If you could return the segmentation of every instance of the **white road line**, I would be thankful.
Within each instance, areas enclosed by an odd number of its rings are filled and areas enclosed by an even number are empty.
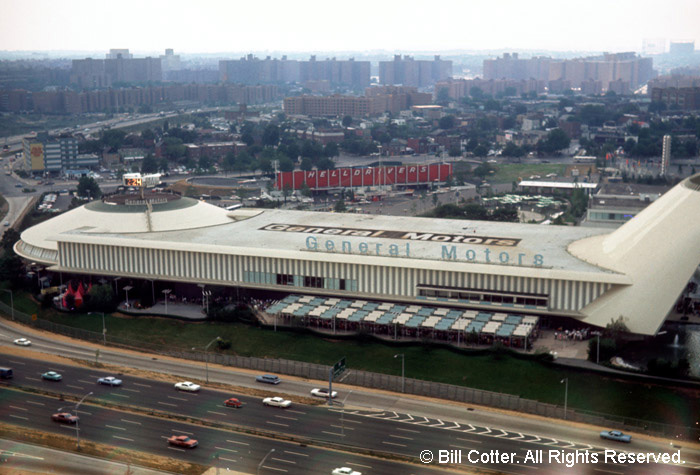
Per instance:
[[[212,411],[206,411],[213,414],[220,415],[224,416],[228,414],[219,412]]]
[[[390,434],[388,435],[391,437],[400,439],[409,440],[414,440],[414,439],[409,437],[401,436]]]
[[[129,438],[113,435],[112,437],[115,438],[122,440],[131,441],[129,442],[134,442],[134,440]]]
[[[345,419],[344,422],[347,423],[363,424],[363,422],[359,421],[357,421],[349,419]]]
[[[383,444],[390,445],[398,446],[403,447],[407,447],[407,445],[395,443],[392,442],[382,441]]]
[[[283,419],[297,421],[298,419],[299,418],[290,417],[279,415],[277,415],[273,416],[279,418]]]
[[[92,416],[93,414],[89,412],[82,410],[76,412],[79,412],[80,414],[89,415],[87,416]]]
[[[77,428],[71,424],[61,424],[60,427],[67,429],[80,431],[82,429]]]
[[[330,425],[330,427],[339,428],[347,430],[355,430],[354,428],[346,427],[339,425]]]
[[[26,377],[25,379],[32,381],[40,381],[42,380],[38,378]]]
[[[369,469],[373,469],[372,468],[371,466],[363,465],[358,463],[352,462],[347,462],[345,463],[349,466],[353,465]]]
[[[221,447],[215,446],[215,449],[222,450],[235,453],[239,453],[238,452],[237,450]]]
[[[291,413],[301,414],[303,415],[307,414],[306,412],[294,410],[288,409],[287,408],[286,412]]]
[[[162,402],[156,402],[159,404],[168,406],[173,407],[177,407],[177,404],[174,404]]]
[[[219,457],[219,460],[223,460],[225,461],[232,462],[236,463],[237,461],[235,460],[222,457]]]
[[[77,381],[85,384],[93,384],[94,382],[95,381],[91,381],[81,380],[80,379]]]
[[[132,424],[141,425],[141,423],[139,422],[133,421],[122,419],[120,420],[123,422]]]
[[[138,383],[134,382],[133,385],[143,387],[150,388],[153,386],[146,384]]]
[[[192,436],[194,435],[194,434],[190,432],[186,432],[179,429],[171,429],[172,432],[175,432],[185,434]]]
[[[167,396],[168,398],[181,401],[188,401],[188,399],[184,398],[177,397],[171,396]]]
[[[19,416],[11,414],[10,413],[10,417],[16,418],[17,419],[28,420],[28,418],[27,417]]]
[[[84,387],[78,386],[68,384],[65,386],[69,387],[82,390],[84,389]]]
[[[168,446],[168,449],[174,450],[182,452],[185,452],[185,450],[180,448]]]
[[[117,393],[112,393],[113,397],[114,396],[125,398],[130,398],[130,396]]]
[[[238,444],[248,446],[251,444],[247,443],[238,441],[228,440],[229,439],[225,440],[230,443]]]
[[[124,391],[136,393],[140,393],[142,391],[133,389],[125,388],[120,388]]]
[[[396,428],[396,430],[406,432],[414,433],[419,434],[420,432],[420,431],[408,429],[402,428]]]
[[[116,427],[118,426],[105,425],[105,427],[111,428],[113,429],[125,431],[126,429],[127,428]]]
[[[26,365],[26,363],[24,362],[12,360],[8,360],[12,363],[18,365]]]
[[[32,401],[28,401],[30,400],[26,401],[26,403],[32,404],[36,405],[45,406],[45,404],[40,402]]]
[[[283,472],[288,472],[288,470],[279,468],[272,467],[264,465],[261,467],[264,468],[271,470]]]
[[[337,433],[336,433],[325,431],[320,431],[323,433],[336,436],[340,436],[341,437],[345,435]]]
[[[457,440],[469,442],[480,444],[483,442],[481,441],[471,439],[461,438],[460,438],[458,436]]]
[[[28,409],[26,408],[19,407],[10,405],[9,407],[15,409],[23,411],[28,411]]]
[[[279,423],[270,421],[266,421],[267,424],[275,425],[279,426],[288,427],[290,426],[287,424]]]
[[[283,459],[277,458],[272,457],[271,460],[279,461],[280,462],[292,464],[296,464],[298,462]]]
[[[305,457],[309,457],[309,455],[308,454],[304,454],[285,450],[284,452],[289,454],[294,455]]]

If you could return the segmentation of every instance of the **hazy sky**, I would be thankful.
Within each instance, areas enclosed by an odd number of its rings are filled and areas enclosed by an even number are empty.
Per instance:
[[[643,39],[694,40],[700,50],[700,0],[412,0],[111,0],[0,0],[0,50],[93,50],[102,53],[111,48],[128,48],[133,52],[160,51],[171,47],[180,53],[248,51],[294,51],[402,50],[425,51],[465,49],[507,49],[515,51],[527,49],[609,51],[641,51]]]

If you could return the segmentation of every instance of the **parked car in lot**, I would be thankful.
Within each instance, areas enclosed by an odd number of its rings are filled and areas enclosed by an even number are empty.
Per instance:
[[[73,424],[79,422],[79,417],[66,412],[58,413],[52,415],[52,420],[56,422],[63,423]]]
[[[279,384],[281,380],[280,379],[279,377],[275,375],[265,374],[266,375],[261,375],[256,377],[256,381],[259,382],[271,384]]]
[[[174,445],[179,447],[192,448],[196,447],[198,445],[198,441],[189,437],[185,435],[174,435],[168,438],[169,444]]]
[[[242,404],[240,400],[236,398],[230,398],[225,401],[224,400],[224,405],[228,407],[241,408]]]
[[[286,400],[281,397],[268,397],[263,399],[262,403],[266,406],[278,407],[283,408],[287,408],[291,406],[291,400]]]
[[[62,375],[54,371],[49,371],[42,374],[42,379],[53,381],[61,381],[62,379]]]
[[[607,431],[602,431],[599,436],[604,439],[622,442],[629,443],[631,442],[631,436],[623,433],[620,431],[612,430]]]
[[[200,385],[194,384],[196,383],[189,382],[185,381],[187,382],[179,382],[174,385],[174,387],[178,390],[192,392],[196,392],[200,390]]]
[[[329,392],[327,388],[315,388],[311,390],[311,395],[318,397],[328,398],[329,396]],[[337,392],[336,391],[332,391],[331,397],[334,398],[338,397],[337,396]]]
[[[14,344],[21,346],[29,346],[31,345],[31,341],[25,338],[14,339]]]
[[[348,467],[339,467],[341,468],[337,468],[332,471],[332,475],[362,475],[361,472],[354,471],[354,470]]]
[[[108,376],[106,377],[102,377],[97,380],[97,383],[112,386],[119,386],[122,384],[122,380],[116,378],[112,376]]]

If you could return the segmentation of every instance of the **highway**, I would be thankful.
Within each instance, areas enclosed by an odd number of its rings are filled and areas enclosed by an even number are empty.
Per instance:
[[[306,406],[295,404],[288,410],[264,407],[261,398],[203,388],[199,393],[176,392],[172,383],[123,375],[123,387],[112,388],[96,385],[97,378],[108,374],[93,369],[51,364],[15,356],[0,359],[1,365],[12,365],[15,369],[15,380],[9,384],[38,388],[48,391],[81,397],[88,392],[93,392],[89,399],[98,399],[119,405],[133,405],[158,411],[184,415],[200,420],[237,427],[245,426],[269,432],[276,432],[324,443],[342,443],[350,448],[357,447],[413,457],[427,449],[437,454],[439,450],[461,450],[464,455],[471,451],[516,454],[513,460],[505,464],[500,462],[467,464],[464,460],[459,466],[466,469],[470,466],[514,473],[527,473],[534,469],[547,473],[557,473],[561,466],[546,460],[538,464],[525,459],[540,450],[563,457],[568,453],[588,451],[602,455],[605,449],[644,451],[661,451],[669,448],[648,446],[644,440],[635,441],[629,446],[603,442],[595,436],[590,443],[580,443],[532,434],[420,416],[394,411],[380,411],[347,407],[343,409],[324,406]],[[599,463],[591,467],[593,471],[620,473],[691,473],[692,469],[685,470],[670,466],[654,466]],[[42,381],[39,375],[48,370],[58,371],[65,377],[61,382]],[[242,409],[227,408],[222,405],[224,399],[236,396],[245,404]],[[270,387],[270,393],[281,394],[286,393],[285,382],[278,387]]]

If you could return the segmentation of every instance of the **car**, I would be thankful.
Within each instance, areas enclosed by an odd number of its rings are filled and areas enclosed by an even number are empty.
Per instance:
[[[200,385],[190,382],[187,381],[183,382],[179,382],[174,385],[174,387],[178,390],[192,392],[196,392],[200,390]]]
[[[279,377],[275,375],[265,374],[266,375],[261,375],[256,377],[256,381],[259,382],[271,384],[279,384],[281,380],[280,379]]]
[[[24,186],[20,183],[18,183],[14,185],[16,188],[21,188]]]
[[[168,440],[169,444],[181,447],[189,448],[193,448],[198,445],[198,441],[189,437],[185,435],[172,435]]]
[[[311,395],[318,397],[328,398],[329,394],[329,393],[328,389],[324,388],[315,388],[311,390]],[[334,398],[338,397],[337,396],[337,392],[336,391],[332,391],[331,397]]]
[[[361,472],[354,471],[354,470],[348,467],[340,467],[338,468],[337,468],[332,471],[332,475],[362,475]]]
[[[225,406],[230,407],[241,408],[242,404],[240,400],[236,398],[230,398],[223,402]]]
[[[29,346],[31,345],[31,341],[25,338],[21,338],[14,340],[14,344],[21,346]]]
[[[291,406],[291,400],[286,400],[281,397],[267,397],[262,401],[265,406],[270,406],[283,408],[287,408]]]
[[[10,225],[9,221],[5,220],[7,221],[4,221],[3,225],[6,227],[9,227]]]
[[[112,376],[106,376],[108,377],[103,377],[98,379],[96,383],[101,384],[113,386],[119,386],[122,384],[122,380],[116,378]]]
[[[622,442],[627,443],[631,443],[631,436],[625,434],[620,431],[614,430],[610,430],[608,431],[604,431],[600,432],[600,438],[604,439]]]
[[[62,379],[62,375],[54,371],[49,371],[47,372],[42,374],[42,379],[44,379],[54,381],[61,381]]]
[[[63,423],[73,424],[79,422],[79,417],[66,412],[62,412],[60,413],[56,413],[51,416],[52,420],[56,422]]]

